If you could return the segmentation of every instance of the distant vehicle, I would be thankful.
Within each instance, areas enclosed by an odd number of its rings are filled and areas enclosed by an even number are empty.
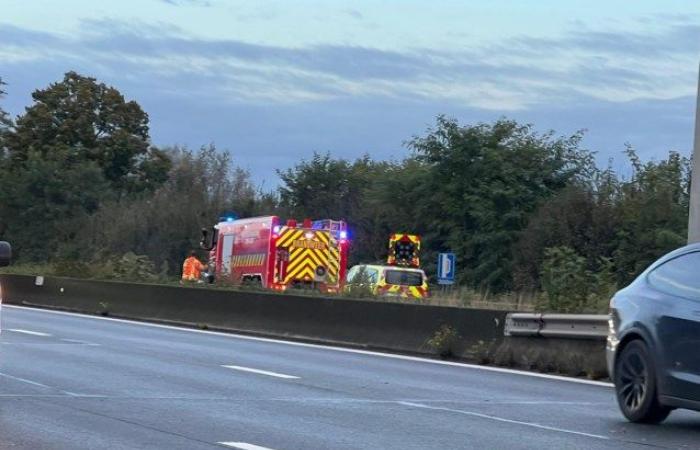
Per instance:
[[[318,290],[325,293],[336,293],[341,290],[345,278],[349,245],[348,232],[344,221],[326,220],[312,221],[308,219],[299,224],[293,219],[283,224],[276,215],[243,219],[225,218],[210,230],[202,230],[201,247],[210,251],[209,268],[205,275],[209,281],[242,285],[249,285],[282,291],[292,288],[306,288]]]
[[[346,289],[364,285],[375,295],[379,296],[413,298],[420,299],[428,297],[429,293],[427,278],[423,270],[415,268],[383,265],[365,265],[364,264],[354,266],[349,270],[346,283]]]
[[[0,267],[3,267],[9,265],[11,261],[11,257],[12,253],[10,244],[4,241],[0,241]],[[2,290],[2,286],[0,283],[0,313],[1,311],[3,295]]]
[[[626,288],[616,293],[610,303],[609,335],[607,342],[607,359],[609,371],[614,382],[617,400],[624,417],[633,422],[658,423],[664,420],[674,408],[700,410],[700,244],[693,244],[669,253],[655,262]]]

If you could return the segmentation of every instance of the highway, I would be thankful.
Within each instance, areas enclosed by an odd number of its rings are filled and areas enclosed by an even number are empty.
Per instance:
[[[676,410],[662,426],[643,426],[626,423],[617,410],[610,386],[600,383],[588,383],[423,359],[208,332],[5,306],[2,311],[2,332],[0,339],[0,449],[200,449],[235,448],[251,450],[274,449],[544,449],[700,448],[700,414]]]

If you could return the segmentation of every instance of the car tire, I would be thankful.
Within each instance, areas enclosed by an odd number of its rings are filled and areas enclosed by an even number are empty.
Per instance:
[[[621,412],[629,421],[637,423],[661,423],[673,409],[660,404],[658,400],[656,373],[653,360],[645,343],[640,340],[634,340],[625,345],[615,362],[614,381],[616,396]]]

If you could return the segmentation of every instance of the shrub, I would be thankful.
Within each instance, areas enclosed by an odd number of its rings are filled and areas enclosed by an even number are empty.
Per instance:
[[[552,312],[575,313],[604,311],[608,298],[616,288],[611,260],[604,258],[600,258],[597,271],[588,270],[586,259],[570,247],[563,246],[546,249],[541,276],[543,292],[537,305],[538,309]]]
[[[449,325],[443,324],[426,343],[437,352],[439,356],[445,358],[453,356],[454,352],[454,345],[459,338],[459,335],[455,329]]]

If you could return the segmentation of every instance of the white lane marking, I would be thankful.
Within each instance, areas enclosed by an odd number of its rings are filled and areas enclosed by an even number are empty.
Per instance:
[[[40,332],[33,331],[29,330],[19,329],[8,329],[8,331],[30,335],[37,336],[45,337],[49,337],[52,335],[51,334]]]
[[[267,447],[257,446],[257,445],[241,442],[218,442],[218,444],[232,448],[236,448],[242,450],[274,450]]]
[[[252,368],[240,366],[230,365],[222,365],[222,367],[234,370],[252,373],[265,375],[279,378],[288,379],[299,379],[300,377],[273,372]]]
[[[100,344],[93,343],[85,341],[72,339],[63,339],[62,337],[61,341],[68,343],[78,344],[90,346],[99,346]]]
[[[490,420],[506,423],[526,426],[539,429],[576,435],[605,440],[610,440],[610,437],[567,429],[549,426],[531,422],[527,422],[504,418],[475,412],[449,408],[433,406],[410,402],[406,402],[400,401],[399,404],[406,406],[425,409],[455,413]]]
[[[67,316],[109,321],[149,327],[220,336],[237,339],[280,344],[300,347],[322,349],[341,352],[375,356],[394,359],[457,367],[500,373],[513,374],[544,379],[611,388],[613,383],[532,372],[522,370],[472,364],[459,362],[447,361],[375,351],[364,350],[326,345],[292,341],[286,341],[278,339],[244,335],[239,334],[207,330],[203,330],[131,320],[105,317],[36,308],[11,305],[2,305],[5,307]]]
[[[30,380],[23,378],[17,377],[7,374],[0,372],[0,376],[17,381],[36,386],[49,389],[53,389],[50,386]]]
[[[69,391],[61,391],[62,393],[71,397],[82,398],[98,398],[102,399],[103,398],[107,398],[107,396],[101,395],[84,394],[76,393]]]

